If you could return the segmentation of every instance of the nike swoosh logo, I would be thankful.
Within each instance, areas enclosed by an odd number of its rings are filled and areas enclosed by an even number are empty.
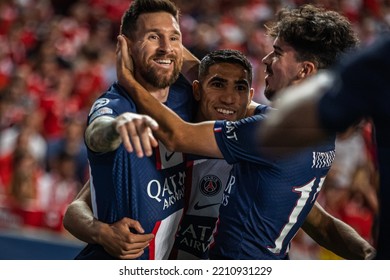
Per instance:
[[[168,161],[170,160],[175,153],[176,152],[173,152],[169,154],[166,152],[165,153],[165,160]]]
[[[199,205],[199,202],[196,202],[195,206],[194,204],[194,209],[196,210],[200,210],[210,207],[217,205],[220,205],[220,203],[207,204],[203,205]]]

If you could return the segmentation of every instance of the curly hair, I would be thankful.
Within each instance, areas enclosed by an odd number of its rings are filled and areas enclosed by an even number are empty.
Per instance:
[[[328,68],[336,62],[341,55],[357,48],[359,44],[359,40],[357,35],[348,19],[337,12],[308,4],[297,8],[283,8],[277,14],[276,21],[269,26],[266,26],[268,34],[274,38],[278,37],[285,42],[293,47],[297,52],[297,61],[309,60],[313,62],[318,69]]]

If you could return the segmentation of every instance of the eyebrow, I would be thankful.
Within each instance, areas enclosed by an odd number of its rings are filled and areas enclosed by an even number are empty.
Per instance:
[[[160,33],[162,32],[161,29],[155,28],[153,28],[146,31],[148,33],[154,33],[152,32],[156,33]],[[181,36],[181,34],[178,30],[174,29],[176,30],[173,30],[173,32],[170,32],[176,35],[177,35]]]
[[[226,83],[227,81],[227,80],[220,77],[217,77],[216,76],[212,77],[209,81],[210,82],[218,81],[219,82]]]
[[[216,81],[223,83],[227,83],[227,80],[223,78],[219,77],[214,77],[209,80],[209,83]],[[233,81],[235,82],[233,83],[238,84],[242,85],[243,84],[249,87],[249,82],[245,79],[240,79],[238,80]]]
[[[244,79],[240,79],[240,80],[235,81],[235,84],[246,85],[248,87],[249,87],[249,83],[248,80]]]

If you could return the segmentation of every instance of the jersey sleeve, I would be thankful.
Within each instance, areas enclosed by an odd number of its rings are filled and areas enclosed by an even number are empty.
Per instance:
[[[261,122],[265,117],[265,115],[257,115],[234,122],[228,121],[216,121],[214,128],[214,132],[217,144],[226,161],[230,164],[243,160],[255,163],[263,162],[267,161],[261,157],[256,141],[257,129],[261,126]]]
[[[255,115],[257,115],[264,114],[273,109],[273,108],[268,106],[268,105],[259,104],[255,109],[254,114]]]
[[[113,85],[108,91],[97,99],[92,106],[88,116],[88,125],[94,120],[99,117],[104,116],[108,116],[114,118],[121,114],[125,112],[136,112],[136,108],[134,102],[132,102],[130,98],[125,96],[123,90],[117,85]]]

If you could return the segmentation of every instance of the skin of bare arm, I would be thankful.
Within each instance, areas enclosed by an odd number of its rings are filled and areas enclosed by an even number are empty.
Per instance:
[[[184,47],[183,50],[183,64],[181,72],[187,80],[191,83],[198,78],[198,69],[199,68],[200,60],[191,53],[188,49]]]
[[[246,116],[244,117],[249,117],[254,115],[255,113],[256,108],[260,105],[260,104],[252,100],[247,109]]]
[[[85,139],[87,144],[90,149],[96,152],[105,152],[112,151],[118,148],[121,142],[120,136],[115,128],[115,119],[108,117],[103,116],[94,120],[87,128],[85,134]]]
[[[87,182],[71,204],[67,208],[63,221],[64,227],[73,235],[77,238],[85,242],[92,244],[100,244],[111,256],[121,259],[133,259],[141,256],[151,240],[154,238],[154,234],[145,234],[143,229],[139,222],[128,218],[124,218],[112,224],[108,224],[101,222],[94,217],[91,208],[91,195],[89,185],[89,180]],[[131,233],[130,228],[139,233]]]
[[[91,198],[89,190],[89,180],[83,187],[69,206],[68,206],[64,216],[63,223],[64,227],[76,237],[79,239],[88,243],[96,243],[97,236],[93,230],[91,235],[90,232],[86,233],[82,230],[79,230],[78,223],[84,224],[86,228],[92,227],[94,220],[93,214],[91,208]],[[82,211],[77,210],[82,208]]]
[[[372,246],[355,231],[351,226],[332,216],[323,209],[317,201],[302,226],[303,230],[320,245],[345,259],[352,259],[356,260],[373,259],[375,255],[376,251],[373,246]]]
[[[329,136],[327,132],[321,128],[317,114],[317,102],[324,92],[332,83],[331,77],[319,72],[316,76],[310,78],[298,85],[292,86],[279,93],[274,103],[276,110],[269,113],[268,118],[264,121],[261,129],[258,133],[259,145],[264,152],[281,155],[291,153],[309,145],[314,144],[326,139]]]
[[[143,88],[134,78],[131,72],[130,63],[130,57],[128,56],[127,43],[123,35],[118,35],[117,60],[117,72],[119,84],[127,90],[132,96],[136,102],[139,110],[143,113],[149,115],[159,123],[159,129],[155,131],[155,135],[160,139],[169,150],[173,151],[190,153],[217,158],[222,158],[222,155],[217,145],[214,135],[213,129],[215,121],[204,122],[196,124],[192,124],[184,121],[176,114],[158,101]]]
[[[157,129],[158,125],[153,119],[148,116],[127,112],[115,118],[107,117],[103,116],[96,119],[87,127],[85,134],[85,139],[86,143],[90,149],[96,152],[105,152],[114,151],[123,142],[128,152],[136,151],[138,157],[141,157],[145,155],[150,156],[153,152],[153,147],[156,147],[158,144],[151,131]]]

